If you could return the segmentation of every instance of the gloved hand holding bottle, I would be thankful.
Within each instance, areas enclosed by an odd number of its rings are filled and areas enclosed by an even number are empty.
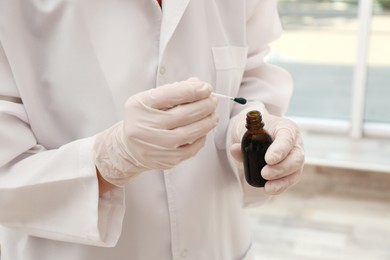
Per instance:
[[[128,99],[125,106],[124,119],[112,127],[104,131],[96,136],[94,147],[96,166],[102,177],[111,184],[121,187],[131,178],[140,173],[149,170],[162,170],[171,168],[181,162],[195,155],[204,145],[207,133],[217,125],[218,119],[214,112],[218,102],[215,97],[211,96],[212,86],[194,77],[188,80],[169,84],[136,94]]]
[[[281,193],[298,182],[303,169],[304,161],[304,151],[303,144],[299,129],[295,123],[288,119],[264,113],[263,114],[263,121],[266,127],[264,127],[274,140],[272,144],[269,147],[265,155],[265,160],[267,164],[260,173],[264,179],[268,180],[265,185],[265,193],[269,195],[275,195]],[[244,117],[240,117],[236,119],[234,127],[232,131],[232,145],[230,149],[231,155],[235,160],[241,174],[243,174],[241,144],[242,137],[246,131]]]

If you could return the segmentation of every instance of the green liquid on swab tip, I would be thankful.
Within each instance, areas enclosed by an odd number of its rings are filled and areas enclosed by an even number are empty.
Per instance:
[[[238,103],[243,105],[247,103],[247,100],[245,98],[241,97],[237,97],[232,100]]]
[[[213,92],[212,94],[217,97],[224,98],[226,98],[233,101],[238,103],[242,105],[246,104],[247,103],[247,99],[246,99],[242,97],[232,97],[225,95]]]

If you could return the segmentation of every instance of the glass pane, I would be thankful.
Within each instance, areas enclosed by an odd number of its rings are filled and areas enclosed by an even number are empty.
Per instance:
[[[354,66],[356,58],[357,36],[357,3],[353,1],[305,0],[279,0],[279,11],[282,21],[284,32],[281,38],[271,45],[272,50],[268,61],[285,68],[292,74],[295,82],[295,89],[287,115],[294,116],[340,119],[349,119],[350,115],[351,94]]]
[[[377,0],[374,4],[374,12],[371,25],[371,33],[369,45],[369,61],[366,103],[365,117],[366,121],[372,121],[382,123],[390,123],[390,41],[390,0]]]

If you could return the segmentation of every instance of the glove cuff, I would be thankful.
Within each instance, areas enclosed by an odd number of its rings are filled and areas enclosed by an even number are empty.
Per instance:
[[[123,142],[123,121],[121,121],[108,129],[96,135],[93,148],[95,165],[104,179],[110,183],[118,187],[123,187],[129,180],[145,170],[138,162],[134,162],[128,153]]]

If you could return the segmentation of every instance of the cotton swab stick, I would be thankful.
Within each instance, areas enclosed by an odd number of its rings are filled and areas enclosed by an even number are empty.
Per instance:
[[[214,92],[211,94],[217,97],[229,99],[233,101],[243,105],[247,103],[247,100],[245,98],[241,97],[232,97],[225,95],[219,94]]]

